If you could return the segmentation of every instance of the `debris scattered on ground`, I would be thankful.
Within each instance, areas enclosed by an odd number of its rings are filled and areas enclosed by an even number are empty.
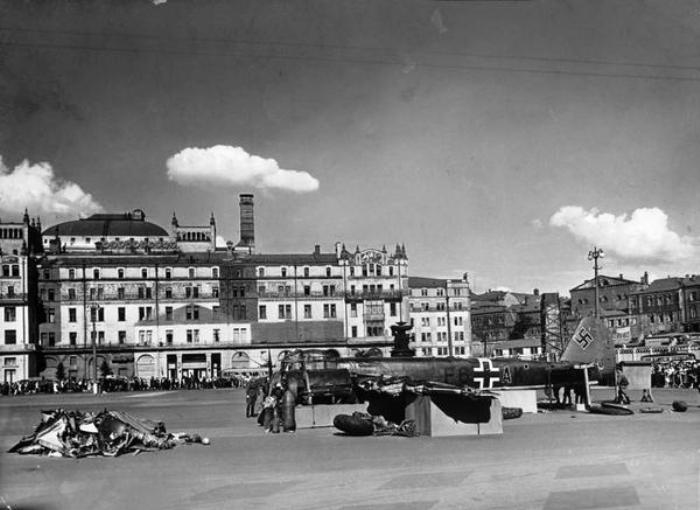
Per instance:
[[[685,412],[688,408],[688,406],[686,402],[681,400],[675,400],[677,401],[673,401],[672,406],[673,410],[677,412]]]
[[[520,418],[523,413],[522,408],[512,407],[502,407],[502,415],[504,420]]]
[[[416,433],[415,420],[404,420],[398,425],[385,419],[381,416],[373,416],[366,413],[356,412],[351,415],[341,414],[334,417],[334,426],[346,434],[356,436],[365,436],[374,435],[379,436],[392,435],[408,437],[414,437],[420,434]]]
[[[203,438],[197,434],[179,433],[167,433],[164,423],[135,417],[125,412],[105,410],[97,414],[89,412],[57,410],[41,411],[42,419],[32,434],[24,437],[8,451],[11,453],[48,455],[58,457],[80,458],[90,456],[103,456],[114,457],[127,453],[137,454],[143,451],[151,451],[173,448],[181,444],[194,443],[209,444],[209,438]]]

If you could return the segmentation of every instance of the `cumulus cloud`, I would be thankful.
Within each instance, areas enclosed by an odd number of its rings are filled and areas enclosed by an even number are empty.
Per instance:
[[[207,148],[187,148],[170,157],[166,162],[168,178],[182,185],[194,185],[207,188],[227,186],[251,186],[262,189],[280,189],[298,192],[310,192],[318,189],[319,181],[307,172],[280,168],[276,160],[250,154],[241,147],[218,145]]]
[[[87,193],[76,183],[57,178],[51,165],[45,162],[31,164],[27,159],[11,170],[4,164],[0,155],[0,210],[11,213],[18,214],[22,213],[26,208],[33,214],[50,214],[64,216],[88,215],[103,210],[102,206],[94,200],[91,194]]]
[[[608,213],[602,213],[595,209],[588,211],[578,206],[564,206],[551,216],[549,222],[551,226],[565,228],[579,240],[596,245],[624,260],[651,263],[676,262],[693,256],[697,251],[697,240],[687,236],[682,236],[669,229],[667,213],[658,208],[640,208],[633,211],[631,215],[623,214],[618,216]]]

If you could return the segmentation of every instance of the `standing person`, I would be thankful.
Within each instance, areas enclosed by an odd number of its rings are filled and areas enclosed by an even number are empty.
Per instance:
[[[264,385],[261,380],[257,386],[256,392],[256,398],[254,416],[262,413],[264,400],[265,400],[265,389]]]
[[[258,389],[251,380],[247,385],[246,390],[246,418],[255,417],[256,415],[256,402]]]
[[[627,378],[623,372],[622,367],[618,366],[616,370],[618,389],[618,393],[617,397],[616,402],[620,404],[629,404],[630,400],[626,392],[627,387],[629,386],[629,382]]]

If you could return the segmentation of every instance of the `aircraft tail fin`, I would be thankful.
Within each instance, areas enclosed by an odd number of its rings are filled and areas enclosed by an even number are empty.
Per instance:
[[[565,349],[560,360],[580,364],[588,364],[593,363],[597,365],[601,372],[607,372],[614,371],[615,363],[615,349],[611,333],[601,320],[593,317],[586,317],[579,322],[573,335]]]

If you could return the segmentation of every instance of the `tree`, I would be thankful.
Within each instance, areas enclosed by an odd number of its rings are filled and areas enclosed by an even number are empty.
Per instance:
[[[56,368],[55,375],[56,380],[58,381],[62,381],[65,377],[65,368],[62,362],[59,362]]]
[[[107,376],[112,374],[112,371],[107,362],[107,360],[103,360],[100,369],[103,378]]]

